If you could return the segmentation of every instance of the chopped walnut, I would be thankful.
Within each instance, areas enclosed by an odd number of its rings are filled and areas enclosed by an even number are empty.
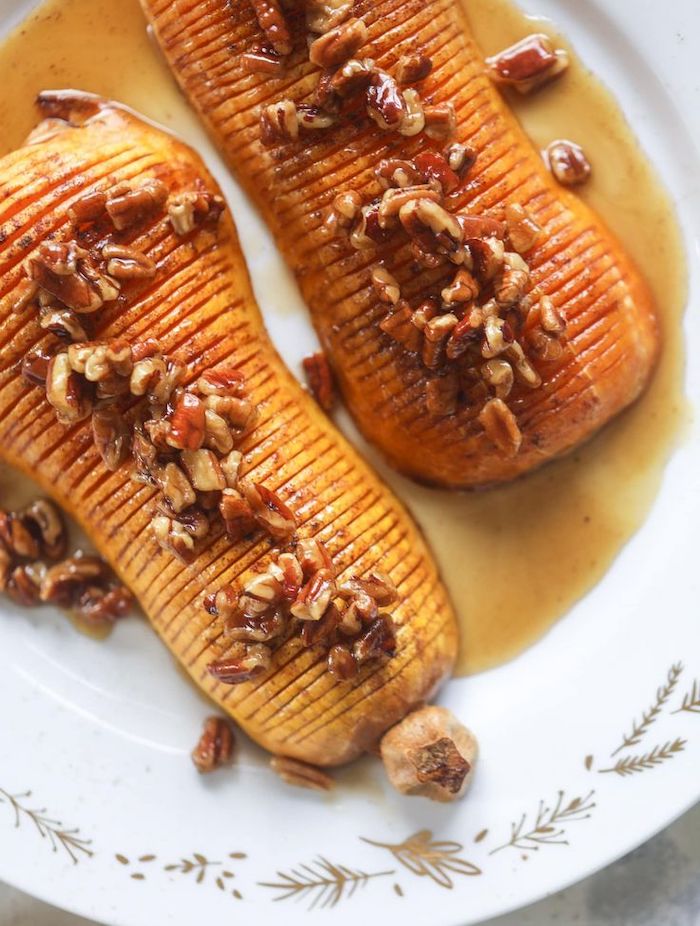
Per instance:
[[[309,50],[309,58],[312,63],[324,69],[336,69],[355,56],[358,51],[368,41],[368,33],[367,28],[363,20],[358,18],[351,18],[329,30],[311,43]]]
[[[549,36],[542,34],[534,34],[528,36],[496,55],[486,59],[487,72],[495,83],[514,87],[520,93],[527,94],[560,76],[566,71],[569,65],[569,55],[564,49],[555,49],[552,41]]]
[[[330,791],[334,786],[334,781],[330,776],[317,767],[291,758],[280,756],[275,756],[270,761],[270,767],[284,782],[290,785],[318,791]]]
[[[292,50],[292,38],[285,17],[278,0],[252,0],[253,7],[259,26],[263,31],[267,40],[277,53],[281,55],[288,55]]]
[[[516,456],[520,449],[522,442],[522,435],[515,416],[502,399],[494,398],[486,403],[479,414],[478,418],[487,436],[500,452],[509,457]]]
[[[550,144],[545,153],[546,159],[552,173],[559,183],[565,186],[576,186],[585,183],[591,176],[592,168],[583,149],[576,143],[566,140],[557,140]]]
[[[112,376],[129,377],[133,367],[131,349],[127,342],[117,339],[106,342],[87,342],[70,345],[67,352],[71,368],[76,372],[84,376],[87,381],[96,383],[107,379]]]
[[[471,783],[478,754],[478,744],[474,735],[455,718],[447,708],[428,706],[412,712],[383,736],[380,746],[381,757],[391,784],[403,794],[423,796],[440,802],[452,802],[465,794]]]
[[[228,764],[231,760],[235,743],[234,735],[230,723],[224,718],[217,716],[210,716],[205,720],[202,732],[197,744],[191,754],[192,760],[198,772],[203,774],[211,772],[224,765]]]
[[[433,66],[433,62],[429,57],[423,54],[403,55],[399,60],[397,67],[397,79],[400,84],[414,84],[422,81],[431,73]]]
[[[334,379],[327,357],[321,350],[303,359],[303,366],[309,388],[313,396],[324,411],[329,412],[333,409],[336,397]]]

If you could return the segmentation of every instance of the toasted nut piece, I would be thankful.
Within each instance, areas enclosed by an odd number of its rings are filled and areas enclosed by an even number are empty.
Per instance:
[[[306,130],[321,130],[326,129],[334,125],[336,121],[335,116],[325,112],[317,106],[302,104],[297,104],[297,118],[300,128]]]
[[[295,601],[290,608],[290,613],[301,621],[320,621],[336,594],[336,585],[331,570],[327,569],[319,569],[301,590]]]
[[[226,527],[226,531],[231,540],[237,541],[248,534],[255,528],[256,524],[251,506],[241,493],[234,488],[228,488],[223,490],[219,506],[219,511]]]
[[[304,358],[302,362],[308,385],[312,394],[322,409],[327,412],[331,411],[335,403],[335,386],[332,372],[326,356],[322,350]]]
[[[416,156],[414,161],[416,168],[419,172],[424,183],[436,182],[444,194],[449,194],[458,188],[460,184],[460,177],[449,165],[447,159],[436,151],[423,151]]]
[[[348,99],[366,91],[376,70],[374,61],[368,57],[364,59],[352,59],[348,61],[334,73],[329,71],[319,84],[317,91],[317,101],[324,108],[340,109],[342,99]]]
[[[476,151],[468,146],[454,141],[445,151],[445,156],[449,166],[462,180],[468,172],[469,172],[476,162],[477,158]]]
[[[334,69],[339,67],[357,54],[358,50],[368,41],[368,31],[363,19],[351,18],[331,29],[312,42],[309,49],[309,58],[312,63],[324,69]]]
[[[540,239],[543,229],[537,224],[520,204],[510,203],[505,207],[505,216],[510,242],[514,251],[522,255],[531,250]]]
[[[296,528],[296,520],[293,513],[284,503],[276,493],[259,483],[253,483],[247,480],[240,480],[239,485],[244,496],[249,504],[256,522],[266,530],[276,540],[288,540],[293,534]]]
[[[496,300],[499,306],[506,308],[516,305],[526,294],[530,286],[530,271],[528,266],[518,254],[509,251],[504,257],[504,265],[503,270],[496,280],[494,289]]]
[[[92,429],[95,446],[108,469],[115,471],[129,457],[131,432],[123,415],[117,408],[109,407],[95,409],[92,414]]]
[[[57,560],[65,555],[67,546],[67,531],[60,511],[49,499],[37,499],[31,503],[19,513],[19,517],[24,525],[28,526],[39,538],[41,554],[52,560]]]
[[[354,191],[346,191],[339,194],[334,198],[332,208],[336,216],[336,220],[339,227],[344,228],[350,228],[357,217],[362,206],[362,200],[358,193]]]
[[[375,172],[380,183],[386,190],[393,187],[402,188],[419,184],[421,179],[413,161],[406,160],[395,158],[382,160]]]
[[[98,272],[92,263],[87,252],[72,241],[68,242],[44,241],[26,264],[26,271],[30,279],[44,291],[68,308],[80,313],[92,313],[101,307],[105,301],[111,301],[119,295],[118,287]]]
[[[243,434],[252,424],[256,414],[256,410],[251,401],[247,399],[232,395],[222,396],[213,394],[206,396],[204,401],[207,409],[212,411],[224,418],[239,435]]]
[[[377,296],[381,302],[390,305],[395,305],[399,302],[401,295],[400,285],[394,276],[385,268],[385,267],[377,265],[372,269],[371,276],[372,285]]]
[[[354,0],[305,0],[306,21],[309,31],[320,34],[324,34],[337,26],[349,17],[354,5]]]
[[[74,371],[83,375],[90,382],[100,382],[108,379],[113,376],[126,378],[130,376],[133,366],[131,348],[127,342],[119,339],[114,339],[103,343],[89,342],[70,345],[67,352],[71,366]]]
[[[406,102],[397,83],[390,75],[383,71],[375,71],[372,76],[366,94],[366,108],[368,116],[384,131],[398,131],[408,113]]]
[[[261,140],[264,145],[271,146],[297,140],[299,133],[299,123],[296,104],[290,100],[285,99],[263,107],[260,115]]]
[[[372,660],[380,659],[393,656],[396,651],[396,641],[393,623],[388,615],[382,614],[374,620],[359,638],[353,644],[353,655],[358,664],[362,665]]]
[[[297,541],[296,548],[296,557],[300,565],[304,578],[308,579],[313,577],[320,570],[332,570],[332,561],[329,552],[323,543],[313,538],[305,538]]]
[[[191,754],[192,760],[199,773],[209,773],[231,761],[235,740],[231,726],[227,719],[217,716],[211,716],[205,720],[202,732],[197,744]]]
[[[404,205],[413,201],[424,199],[440,203],[442,198],[441,193],[432,186],[423,184],[397,188],[390,188],[385,191],[379,205],[378,221],[382,229],[391,229],[398,224],[400,211]]]
[[[236,488],[241,470],[242,462],[242,455],[240,451],[232,450],[225,456],[219,460],[220,467],[223,473],[227,488]]]
[[[424,331],[427,324],[439,314],[437,299],[429,298],[422,303],[412,314],[412,323],[420,332]]]
[[[505,239],[507,232],[506,224],[490,216],[480,216],[457,213],[456,217],[462,228],[465,241],[484,239],[496,239],[502,241]]]
[[[41,602],[52,602],[60,604],[70,604],[76,591],[89,584],[99,585],[109,578],[108,567],[99,557],[77,554],[54,565],[47,569],[41,581],[40,598]]]
[[[244,381],[243,374],[233,366],[220,366],[203,372],[196,382],[196,390],[203,396],[215,395],[220,396],[229,396],[233,395],[240,396],[244,393]]]
[[[270,767],[286,784],[318,791],[329,791],[335,786],[332,778],[318,767],[307,764],[298,760],[280,756],[275,756],[270,761]]]
[[[9,571],[5,577],[3,591],[17,604],[24,607],[28,607],[37,604],[40,600],[39,596],[42,577],[42,563],[28,563],[11,568],[11,564],[7,567]]]
[[[485,283],[494,279],[502,270],[505,257],[505,247],[503,242],[496,237],[478,238],[466,238],[465,244],[471,254],[473,271],[480,282]]]
[[[91,223],[96,221],[104,215],[107,199],[107,193],[104,191],[96,191],[86,194],[74,202],[68,209],[68,217],[77,225],[82,225]]]
[[[23,376],[27,382],[33,385],[45,386],[49,365],[52,355],[44,350],[38,348],[27,353],[23,359],[21,368]]]
[[[192,486],[182,470],[173,462],[166,464],[160,478],[160,486],[165,500],[171,510],[177,514],[192,505],[196,502],[196,496]]]
[[[174,407],[168,419],[169,427],[167,438],[167,443],[173,448],[190,451],[196,451],[203,446],[206,432],[205,404],[200,397],[188,392],[180,392],[175,401]]]
[[[130,378],[130,391],[132,395],[141,396],[153,393],[157,386],[166,375],[167,369],[165,361],[162,357],[148,357],[134,363]]]
[[[390,232],[382,228],[379,221],[380,203],[371,203],[362,207],[359,216],[354,225],[350,237],[350,242],[353,247],[358,250],[372,249],[389,237]]]
[[[471,784],[478,755],[478,743],[472,732],[462,725],[448,708],[429,706],[412,712],[383,736],[380,746],[381,757],[390,782],[402,794],[422,796],[441,802],[451,802],[463,796]]]
[[[263,644],[244,644],[240,643],[235,645],[235,655],[209,663],[208,669],[209,673],[225,684],[235,685],[245,682],[263,673],[269,669],[271,662],[271,653],[269,647]]]
[[[357,675],[358,671],[358,665],[350,649],[345,644],[335,644],[329,651],[327,659],[328,670],[332,676],[341,681],[349,681]]]
[[[403,94],[405,109],[405,113],[398,128],[399,134],[405,137],[412,137],[421,133],[425,127],[425,117],[422,102],[420,96],[416,90],[412,89],[406,89]]]
[[[178,521],[165,516],[156,516],[152,521],[151,526],[156,540],[161,548],[174,555],[183,562],[187,564],[191,563],[195,557],[195,539],[189,531]]]
[[[412,84],[417,83],[425,79],[431,73],[433,66],[433,62],[429,57],[423,54],[403,55],[399,60],[397,67],[397,79],[400,84]]]
[[[40,547],[39,540],[24,521],[17,514],[0,511],[0,548],[12,556],[30,559],[36,559],[40,554]]]
[[[284,58],[272,49],[262,47],[245,53],[240,57],[240,61],[243,68],[250,73],[257,73],[271,75],[278,75],[284,70]]]
[[[354,577],[353,583],[373,599],[379,607],[387,607],[394,603],[398,600],[398,592],[394,583],[388,575],[375,568],[372,568],[362,575]]]
[[[425,125],[425,133],[430,137],[437,140],[445,141],[450,139],[456,131],[456,114],[454,106],[451,102],[424,107]]]
[[[565,315],[554,304],[551,298],[547,296],[542,296],[536,305],[531,309],[527,320],[529,325],[536,320],[548,334],[562,335],[566,332],[567,322]]]
[[[232,449],[234,444],[234,438],[230,426],[224,418],[211,409],[206,408],[205,413],[205,436],[204,445],[223,454],[229,453]]]
[[[421,332],[412,322],[413,314],[408,303],[402,302],[397,305],[396,310],[385,317],[380,323],[380,329],[395,341],[411,352],[417,352],[421,350],[423,340]]]
[[[467,269],[459,269],[452,282],[449,286],[442,290],[441,297],[444,304],[448,306],[456,304],[462,304],[471,302],[477,298],[480,292],[480,286],[472,274]]]
[[[70,364],[67,353],[59,353],[51,359],[48,366],[46,383],[47,399],[56,411],[59,421],[65,424],[73,424],[85,419],[89,416],[92,410],[92,401],[91,394],[86,381],[72,370]]]
[[[481,374],[484,380],[493,390],[497,398],[502,399],[506,399],[510,394],[512,390],[514,382],[514,375],[512,366],[507,360],[499,359],[492,359],[481,367]]]
[[[278,0],[251,0],[258,24],[263,31],[267,40],[279,55],[288,55],[292,50],[292,41],[285,17]]]
[[[429,412],[438,417],[448,417],[456,413],[459,391],[459,377],[455,372],[450,371],[445,375],[431,379],[426,385],[426,405]]]
[[[546,34],[533,34],[528,36],[496,55],[486,59],[487,71],[492,80],[498,84],[512,86],[520,93],[527,94],[560,76],[569,67],[569,57],[566,51],[559,49],[555,50],[551,39]]]
[[[107,272],[116,279],[123,280],[152,278],[156,271],[156,265],[148,256],[131,247],[109,243],[102,248],[102,256],[107,262]]]
[[[583,149],[576,143],[566,140],[558,140],[551,143],[546,150],[545,157],[551,171],[559,183],[566,186],[574,186],[584,184],[590,177],[593,170]]]
[[[515,416],[502,399],[496,398],[490,400],[484,405],[478,417],[488,438],[505,456],[511,457],[517,455],[522,443],[522,435]]]
[[[482,345],[482,356],[486,359],[494,358],[505,352],[509,345],[514,340],[508,324],[505,319],[493,315],[484,318],[483,325],[484,341]]]
[[[226,479],[218,459],[212,450],[206,449],[183,450],[180,456],[182,464],[194,489],[203,492],[223,490],[227,485]]]
[[[399,213],[400,221],[408,235],[416,241],[422,249],[428,252],[439,252],[448,253],[457,249],[462,242],[462,230],[459,221],[436,202],[429,199],[414,199],[402,206]]]
[[[515,341],[509,344],[505,353],[510,361],[518,380],[529,388],[533,389],[537,388],[541,385],[542,380],[539,374],[532,365],[526,356],[520,343]]]
[[[167,187],[159,180],[153,179],[144,182],[138,186],[109,196],[105,208],[110,217],[115,228],[121,230],[131,227],[151,216],[162,208],[167,198]]]
[[[41,328],[48,331],[57,336],[74,342],[87,340],[87,333],[77,315],[71,310],[67,308],[52,306],[40,307],[40,324]]]
[[[436,369],[444,361],[446,347],[452,332],[458,323],[458,317],[452,313],[437,316],[429,321],[423,329],[424,341],[422,356],[423,362],[428,369]]]

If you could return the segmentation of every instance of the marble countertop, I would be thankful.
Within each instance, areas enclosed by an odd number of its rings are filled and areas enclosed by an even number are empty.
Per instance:
[[[584,926],[700,926],[700,804],[695,809],[648,843],[604,871],[527,909],[490,921],[490,926],[547,926],[553,924]],[[87,920],[65,913],[0,884],[0,926],[95,926]]]

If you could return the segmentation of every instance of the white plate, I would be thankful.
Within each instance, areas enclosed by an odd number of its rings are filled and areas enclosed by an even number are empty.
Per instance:
[[[257,924],[283,917],[289,926],[314,918],[334,926],[398,916],[406,925],[461,926],[522,906],[589,874],[643,842],[700,798],[700,713],[678,709],[700,691],[700,569],[700,435],[695,424],[670,464],[652,516],[596,590],[536,646],[508,666],[449,686],[443,698],[479,732],[484,756],[471,797],[457,808],[443,808],[391,794],[374,764],[368,763],[329,799],[282,788],[266,769],[263,754],[247,744],[233,773],[199,781],[186,757],[205,709],[145,624],[127,620],[105,646],[75,633],[60,614],[18,612],[3,602],[0,636],[0,878],[53,903],[114,925],[146,926],[244,918]],[[675,0],[660,10],[657,0],[527,0],[530,12],[551,16],[574,41],[584,59],[615,89],[633,126],[661,172],[678,206],[692,260],[691,307],[686,320],[689,355],[687,394],[697,396],[700,383],[700,325],[694,308],[700,289],[696,263],[700,208],[697,60],[700,55],[700,12],[695,0]],[[273,335],[290,362],[297,363],[311,337],[304,314],[284,312],[269,289],[271,250],[256,220],[208,147],[204,152],[227,189],[248,246],[254,275]],[[671,691],[662,713],[629,756],[676,743],[676,753],[654,752],[658,763],[628,776],[603,773],[622,733],[654,703],[671,670]],[[2,0],[0,32],[16,22],[29,0]],[[310,886],[279,902],[286,879],[335,882]]]

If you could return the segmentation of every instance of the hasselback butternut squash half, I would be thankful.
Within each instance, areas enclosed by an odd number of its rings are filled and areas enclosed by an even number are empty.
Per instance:
[[[273,0],[141,0],[172,70],[240,180],[264,215],[299,282],[348,407],[362,431],[398,469],[419,480],[443,486],[476,487],[514,478],[582,443],[639,395],[649,378],[659,346],[654,310],[646,285],[612,234],[575,194],[557,184],[491,81],[459,0],[311,0],[281,4]],[[537,69],[559,74],[565,62],[542,38],[525,45],[524,56],[493,63],[495,76],[530,89],[541,80]]]
[[[161,638],[199,686],[263,746],[276,753],[324,765],[339,764],[374,746],[382,733],[430,695],[450,672],[456,649],[456,625],[448,599],[421,536],[402,507],[290,375],[270,343],[253,296],[233,225],[211,177],[191,149],[118,105],[69,90],[41,95],[39,103],[45,119],[22,148],[0,160],[0,456],[32,477],[77,520],[140,603]]]

